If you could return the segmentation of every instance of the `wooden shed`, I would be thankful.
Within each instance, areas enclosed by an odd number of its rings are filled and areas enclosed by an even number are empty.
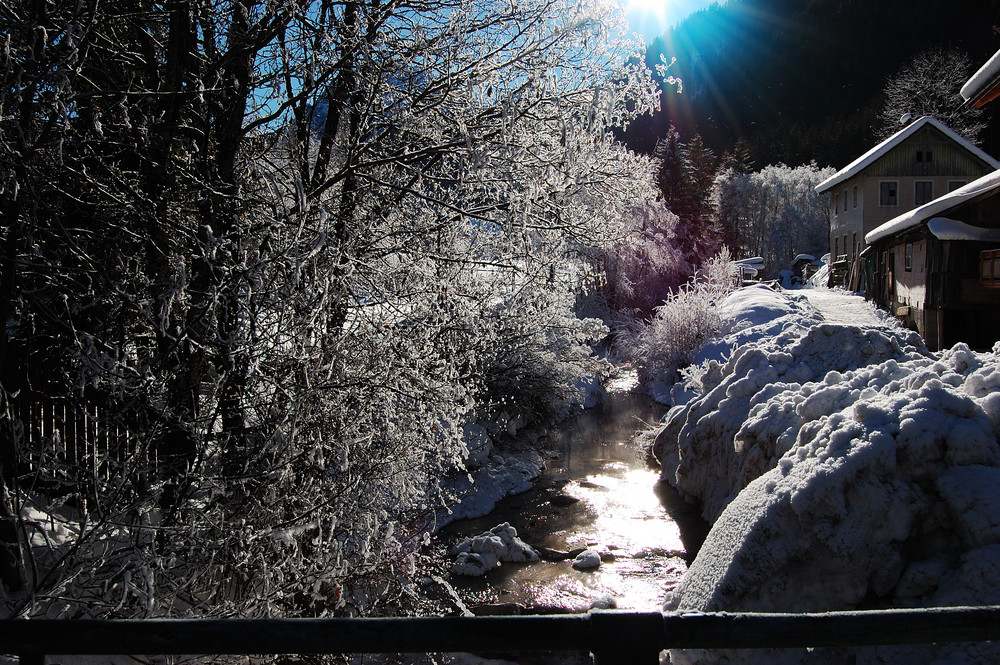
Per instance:
[[[976,349],[990,349],[1000,338],[1000,171],[996,171],[927,204],[892,219],[866,235],[870,250],[864,256],[872,281],[869,295],[879,306],[892,312],[903,322],[921,334],[930,348],[940,350],[961,341]]]

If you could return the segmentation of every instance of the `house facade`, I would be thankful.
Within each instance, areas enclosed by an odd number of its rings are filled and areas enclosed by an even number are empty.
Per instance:
[[[869,295],[879,306],[892,312],[904,323],[921,334],[929,348],[940,350],[961,341],[975,349],[988,350],[1000,337],[1000,171],[995,171],[951,193],[890,220],[865,236],[870,249],[865,258],[865,269],[871,276]]]
[[[957,189],[1000,167],[1000,163],[988,155],[933,117],[923,116],[867,152],[815,188],[818,193],[830,195],[830,221],[831,285],[846,286],[856,290],[864,288],[860,257],[867,246],[865,235],[904,212],[920,206]]]

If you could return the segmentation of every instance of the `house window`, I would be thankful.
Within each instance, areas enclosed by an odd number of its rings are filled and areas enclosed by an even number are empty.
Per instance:
[[[930,181],[915,181],[915,205],[919,206],[925,204],[933,199],[933,183]]]
[[[933,155],[932,151],[924,151],[918,150],[916,153],[916,161],[929,163],[933,161]]]
[[[880,205],[885,206],[898,206],[898,181],[884,181],[880,183]]]
[[[848,208],[848,192],[845,188],[844,193],[844,211],[846,212]]]
[[[852,245],[851,249],[852,255],[852,260],[857,258],[859,244],[858,246],[857,235],[855,231],[852,235]]]
[[[848,242],[848,237],[845,233],[842,240],[843,242],[843,250],[845,258],[849,257],[848,256],[849,251]]]
[[[953,180],[948,182],[948,191],[951,192],[956,190],[967,184],[966,181]]]
[[[912,272],[912,261],[913,247],[912,243],[906,243],[904,250],[904,272]]]
[[[836,261],[838,256],[839,256],[839,237],[835,237],[834,240],[834,247],[833,260]]]
[[[834,197],[834,212],[836,215],[839,211],[840,201],[839,194],[835,194]]]
[[[853,188],[853,207],[856,208],[858,204],[858,189],[856,185]]]

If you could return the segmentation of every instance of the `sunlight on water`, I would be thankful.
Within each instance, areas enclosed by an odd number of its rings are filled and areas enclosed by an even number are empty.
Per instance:
[[[615,374],[604,383],[605,390],[609,393],[626,393],[637,387],[639,383],[639,375],[638,370],[630,365],[626,365],[616,369]]]
[[[509,521],[529,544],[566,552],[589,547],[601,553],[602,566],[592,571],[575,570],[570,560],[504,566],[483,578],[452,580],[470,605],[515,604],[534,608],[585,611],[598,599],[613,597],[619,609],[658,610],[686,571],[686,552],[680,529],[665,506],[663,492],[658,493],[659,473],[646,467],[634,439],[636,431],[658,418],[663,409],[624,387],[638,378],[634,369],[627,368],[605,385],[610,397],[602,408],[584,414],[562,428],[556,444],[559,457],[546,471],[535,490],[507,500],[492,516],[466,524],[466,535],[475,535],[502,521]]]
[[[569,482],[563,491],[586,502],[595,517],[589,531],[598,542],[609,544],[633,556],[652,549],[674,551],[682,554],[684,548],[678,526],[668,518],[653,489],[658,480],[658,472],[645,469],[632,469],[620,462],[608,463],[607,473],[591,475],[583,482]]]

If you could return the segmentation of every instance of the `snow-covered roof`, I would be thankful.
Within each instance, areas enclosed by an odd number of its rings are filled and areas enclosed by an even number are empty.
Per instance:
[[[917,226],[926,220],[937,217],[958,206],[992,191],[1000,188],[1000,169],[969,183],[956,190],[900,215],[888,221],[866,234],[865,238],[866,244],[871,244],[885,237]]]
[[[838,184],[860,173],[870,165],[925,126],[930,125],[936,128],[975,156],[983,160],[995,169],[1000,169],[1000,163],[932,116],[923,116],[856,159],[847,166],[815,187],[816,193],[822,193],[829,190]]]
[[[1000,49],[963,85],[960,92],[963,98],[967,101],[978,102],[980,98],[986,95],[1000,79]]]
[[[928,229],[934,236],[941,240],[983,241],[992,242],[1000,242],[1000,228],[986,228],[973,226],[959,220],[950,219],[945,217],[935,217],[927,221]]]

